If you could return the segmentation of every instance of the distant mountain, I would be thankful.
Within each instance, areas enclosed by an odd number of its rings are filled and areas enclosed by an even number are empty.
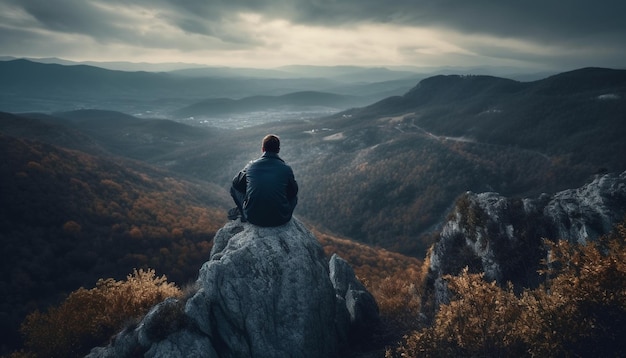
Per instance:
[[[138,62],[116,61],[109,61],[105,62],[99,61],[72,61],[54,57],[50,58],[21,58],[10,56],[0,56],[0,61],[9,61],[13,60],[24,59],[29,61],[47,64],[55,64],[72,66],[73,65],[84,65],[102,68],[117,71],[137,71],[160,72],[174,71],[184,69],[191,69],[201,67],[206,67],[205,65],[189,63],[182,63],[178,62],[174,63],[156,63]]]
[[[9,113],[0,112],[0,132],[6,135],[40,141],[68,148],[82,150],[94,154],[103,154],[105,151],[90,137],[80,130],[74,130],[60,123],[57,118],[47,115],[41,114],[17,115]]]
[[[423,74],[417,67],[411,70],[393,69],[381,67],[339,66],[323,66],[291,65],[265,69],[221,67],[214,67],[194,68],[171,71],[171,73],[184,76],[201,77],[248,77],[257,78],[296,79],[303,79],[328,78],[341,83],[370,83],[392,81],[410,78],[415,78]]]
[[[69,91],[78,86],[90,85],[96,88],[105,88],[112,85],[116,85],[121,87],[128,86],[156,86],[164,84],[168,76],[160,73],[112,71],[92,66],[82,65],[69,66],[56,64],[43,64],[20,59],[11,61],[0,62],[0,72],[5,80],[2,84],[3,89],[10,88],[16,91],[37,89],[44,91],[53,88],[62,91]],[[59,96],[63,92],[54,94]]]
[[[499,145],[513,145],[550,154],[572,151],[578,156],[598,158],[602,162],[619,170],[624,161],[617,153],[622,153],[626,145],[621,144],[623,116],[626,111],[626,71],[588,68],[560,74],[538,81],[525,83],[486,76],[436,76],[422,81],[404,96],[388,98],[370,106],[352,111],[347,115],[370,118],[384,115],[401,116],[421,129],[443,136],[468,138],[478,142]],[[580,145],[583,141],[593,141],[594,147]],[[608,147],[607,142],[614,146]]]
[[[370,83],[346,83],[340,84],[329,89],[328,92],[346,95],[355,95],[369,98],[373,98],[369,104],[385,98],[404,94],[410,89],[414,87],[416,83],[429,76],[413,76],[401,79]]]
[[[202,128],[192,127],[175,121],[162,119],[139,118],[118,112],[97,110],[81,110],[77,111],[53,113],[59,122],[81,131],[97,141],[100,146],[107,149],[109,153],[125,156],[135,159],[156,158],[163,154],[170,154],[182,149],[192,148],[201,144],[205,141],[220,134],[220,130],[213,128]]]
[[[160,154],[171,155],[177,151],[199,145],[210,138],[220,134],[220,130],[214,129],[193,127],[169,120],[159,119],[139,118],[119,112],[98,110],[80,110],[68,112],[60,112],[49,115],[33,113],[16,115],[0,112],[0,131],[9,135],[31,139],[78,150],[95,155],[116,155],[142,160],[157,160]]]
[[[218,66],[212,66],[190,63],[161,63],[129,62],[119,61],[115,62],[81,61],[72,61],[59,58],[21,58],[10,56],[0,56],[0,61],[25,60],[45,64],[55,64],[67,66],[86,65],[116,71],[122,71],[135,72],[139,71],[150,72],[168,72],[176,75],[188,77],[234,77],[257,78],[289,79],[304,78],[334,78],[341,81],[354,82],[374,82],[394,80],[414,76],[419,73],[428,73],[416,67],[397,68],[379,67],[345,66],[325,66],[293,65],[274,68],[253,68]]]
[[[384,67],[371,67],[349,66],[317,66],[295,65],[281,66],[277,69],[303,77],[324,77],[333,78],[341,81],[350,82],[378,82],[395,80],[415,77],[423,73],[416,69],[415,71],[399,70],[394,70]]]
[[[279,96],[258,96],[248,97],[236,100],[227,98],[222,98],[208,99],[180,109],[173,113],[177,116],[183,117],[198,116],[217,116],[235,113],[241,113],[274,110],[272,111],[306,109],[318,107],[323,107],[335,109],[335,111],[363,105],[368,103],[368,99],[351,96],[340,95],[328,93],[309,91],[303,91]]]
[[[266,69],[244,68],[222,67],[211,67],[203,66],[205,67],[193,68],[189,68],[170,71],[171,74],[187,77],[235,77],[258,78],[291,79],[303,77],[278,69]]]
[[[133,72],[112,71],[85,65],[70,66],[36,63],[25,60],[0,62],[0,75],[5,80],[0,83],[0,91],[3,95],[0,101],[0,109],[12,112],[24,112],[37,111],[48,112],[84,108],[106,108],[112,105],[124,110],[131,101],[139,111],[145,103],[156,98],[178,98],[201,88],[203,84],[177,83],[169,75],[161,73]],[[178,95],[172,95],[173,91]]]
[[[452,66],[398,66],[394,65],[381,67],[290,65],[273,68],[249,68],[218,66],[208,66],[203,64],[178,62],[158,63],[118,61],[73,61],[60,58],[39,58],[4,56],[0,56],[0,61],[9,61],[22,59],[38,63],[68,65],[85,65],[118,71],[133,71],[168,72],[178,75],[193,77],[220,77],[279,78],[330,77],[352,82],[373,81],[388,81],[417,75],[423,78],[436,75],[463,74],[486,75],[509,78],[521,81],[534,81],[554,75],[557,71],[539,70],[507,66],[480,66],[476,67]]]
[[[218,74],[212,70],[213,76],[202,75],[184,76],[172,73],[114,71],[88,65],[72,65],[48,64],[19,59],[10,61],[0,61],[0,76],[3,80],[0,84],[0,111],[13,112],[49,112],[83,109],[102,109],[122,111],[133,114],[148,113],[153,116],[167,117],[171,111],[211,97],[217,98],[224,97],[236,99],[258,95],[277,96],[300,91],[325,91],[345,83],[332,78],[289,77],[285,78],[264,77],[255,75],[263,71],[232,71]],[[388,89],[381,93],[369,93],[370,103],[387,95]],[[355,86],[354,93],[341,93],[345,95],[359,95],[359,87]],[[403,92],[407,87],[401,85],[395,89]]]

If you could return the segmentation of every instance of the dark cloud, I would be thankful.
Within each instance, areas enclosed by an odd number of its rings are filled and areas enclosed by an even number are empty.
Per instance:
[[[521,1],[465,0],[354,0],[348,1],[322,0],[140,0],[131,2],[118,0],[102,1],[103,4],[130,4],[160,11],[166,14],[182,29],[209,35],[213,34],[212,26],[198,25],[215,22],[220,24],[239,12],[258,12],[269,18],[285,18],[297,23],[342,27],[352,24],[374,22],[421,26],[438,26],[468,32],[527,38],[557,39],[562,38],[603,36],[609,33],[626,34],[626,22],[624,18],[626,2],[622,0],[591,1],[587,0],[525,0]],[[115,32],[115,27],[110,26],[111,13],[104,13],[92,1],[76,0],[13,0],[14,4],[22,7],[40,21],[43,27],[60,31],[77,32],[98,36],[111,31]]]
[[[3,2],[31,16],[30,29],[55,33],[80,34],[102,43],[115,42],[159,48],[178,47],[180,40],[172,36],[155,36],[154,30],[135,29],[132,16],[128,11],[149,11],[155,15],[154,21],[161,21],[164,27],[174,28],[185,34],[213,39],[211,46],[230,48],[264,46],[264,42],[254,36],[254,29],[242,29],[237,27],[238,16],[242,13],[255,13],[267,21],[281,19],[292,23],[345,29],[368,24],[394,24],[403,26],[428,27],[460,33],[529,42],[557,48],[584,47],[596,55],[603,54],[614,63],[619,63],[625,54],[626,22],[623,18],[626,11],[626,0],[521,0],[517,1],[499,0],[302,0],[123,0],[0,0],[0,8]],[[469,51],[496,58],[539,58],[545,54],[509,51],[501,48],[469,44],[459,44]],[[1,25],[0,44],[7,52],[6,33],[26,35],[28,31],[17,31],[12,19],[0,13],[0,20],[8,24]],[[548,61],[567,58],[566,51],[559,54],[548,54]],[[197,42],[180,43],[181,49],[195,47]]]
[[[626,9],[626,2],[618,0],[608,0],[600,2],[595,2],[587,0],[575,0],[561,1],[557,0],[539,1],[535,0],[515,1],[454,1],[455,5],[448,8],[435,8],[432,14],[433,23],[438,23],[458,30],[529,39],[558,41],[567,39],[603,35],[608,31],[626,34],[626,24],[623,20],[623,14]]]
[[[352,23],[367,22],[394,23],[419,26],[438,26],[466,32],[544,40],[566,40],[572,38],[604,36],[608,33],[616,33],[626,36],[626,22],[623,17],[626,12],[626,1],[620,0],[593,1],[589,0],[522,0],[518,1],[496,0],[392,0],[386,1],[370,0],[337,1],[331,0],[294,1],[280,15],[287,15],[298,22],[331,26],[341,26]]]
[[[65,0],[57,0],[53,1],[43,0],[17,0],[13,1],[14,5],[18,6],[37,20],[41,28],[48,30],[69,33],[81,34],[97,38],[115,37],[119,30],[111,21],[111,17],[107,14],[103,14],[102,10],[94,6],[92,2],[87,1]]]

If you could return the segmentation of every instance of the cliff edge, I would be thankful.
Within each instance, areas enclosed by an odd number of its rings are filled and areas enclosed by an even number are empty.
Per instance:
[[[477,194],[468,192],[458,200],[428,257],[430,263],[428,277],[430,290],[426,295],[432,295],[436,306],[449,301],[449,293],[442,277],[449,274],[456,275],[466,266],[472,272],[482,272],[487,280],[494,280],[501,284],[511,282],[518,289],[535,287],[543,280],[538,273],[541,260],[547,257],[547,248],[542,244],[545,238],[553,241],[562,240],[584,244],[610,232],[614,225],[622,221],[626,212],[626,172],[619,174],[597,175],[593,181],[579,188],[561,191],[553,195],[544,194],[535,199],[507,198],[493,192]]]

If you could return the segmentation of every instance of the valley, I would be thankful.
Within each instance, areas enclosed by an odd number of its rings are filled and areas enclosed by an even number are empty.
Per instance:
[[[297,120],[308,120],[326,116],[336,113],[339,109],[328,107],[319,107],[315,108],[310,108],[283,110],[284,109],[258,111],[230,114],[227,116],[194,116],[172,119],[178,122],[192,126],[207,127],[213,127],[225,129],[240,129],[248,127],[257,126],[267,123]]]
[[[233,175],[246,163],[260,154],[258,140],[268,132],[278,133],[283,139],[284,149],[281,154],[293,167],[302,188],[300,203],[296,213],[327,229],[363,242],[422,258],[447,211],[458,196],[467,191],[478,192],[493,191],[508,196],[536,196],[583,185],[598,171],[620,172],[626,167],[623,119],[626,77],[623,71],[590,68],[561,74],[532,82],[522,82],[487,76],[436,76],[425,79],[402,95],[391,96],[365,106],[326,112],[309,112],[311,117],[303,118],[302,112],[280,109],[287,97],[309,105],[314,102],[305,95],[335,100],[342,97],[304,91],[297,95],[248,97],[241,100],[211,100],[189,110],[229,113],[218,121],[195,116],[182,120],[129,116],[116,111],[86,110],[50,113],[46,117],[35,114],[22,114],[5,133],[29,133],[28,128],[19,128],[19,124],[54,126],[55,136],[39,135],[31,138],[99,154],[107,153],[142,161],[197,180],[207,181],[226,191]],[[65,130],[88,136],[76,143],[58,142]],[[595,78],[593,87],[584,83],[591,75]],[[263,107],[267,109],[259,112],[248,112]]]

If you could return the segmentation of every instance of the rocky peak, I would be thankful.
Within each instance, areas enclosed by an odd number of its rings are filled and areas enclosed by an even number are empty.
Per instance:
[[[608,174],[596,177],[594,181],[580,188],[562,191],[554,195],[552,199],[543,209],[543,213],[553,224],[556,231],[555,238],[563,239],[573,242],[584,243],[588,240],[593,240],[610,231],[615,223],[622,220],[626,211],[626,171],[619,176]]]
[[[495,193],[466,193],[458,200],[429,256],[430,263],[429,272],[430,292],[436,304],[447,302],[448,294],[442,277],[447,274],[457,275],[466,265],[471,272],[484,272],[486,280],[495,280],[502,284],[510,281],[517,287],[535,287],[541,280],[537,273],[541,259],[546,257],[547,252],[542,242],[544,238],[552,240],[567,240],[571,242],[584,243],[609,232],[615,224],[622,221],[626,212],[626,171],[620,175],[610,174],[598,176],[591,182],[580,188],[562,191],[551,196],[544,194],[535,199],[517,199],[507,198]]]
[[[149,357],[334,357],[355,332],[366,334],[378,320],[378,309],[373,298],[360,283],[347,263],[337,256],[331,258],[330,270],[321,246],[313,234],[295,218],[281,227],[265,228],[232,220],[216,233],[210,259],[201,268],[197,282],[197,292],[186,300],[169,299],[154,307],[139,324],[118,334],[113,343],[107,347],[93,349],[88,357],[130,357],[139,354]]]

